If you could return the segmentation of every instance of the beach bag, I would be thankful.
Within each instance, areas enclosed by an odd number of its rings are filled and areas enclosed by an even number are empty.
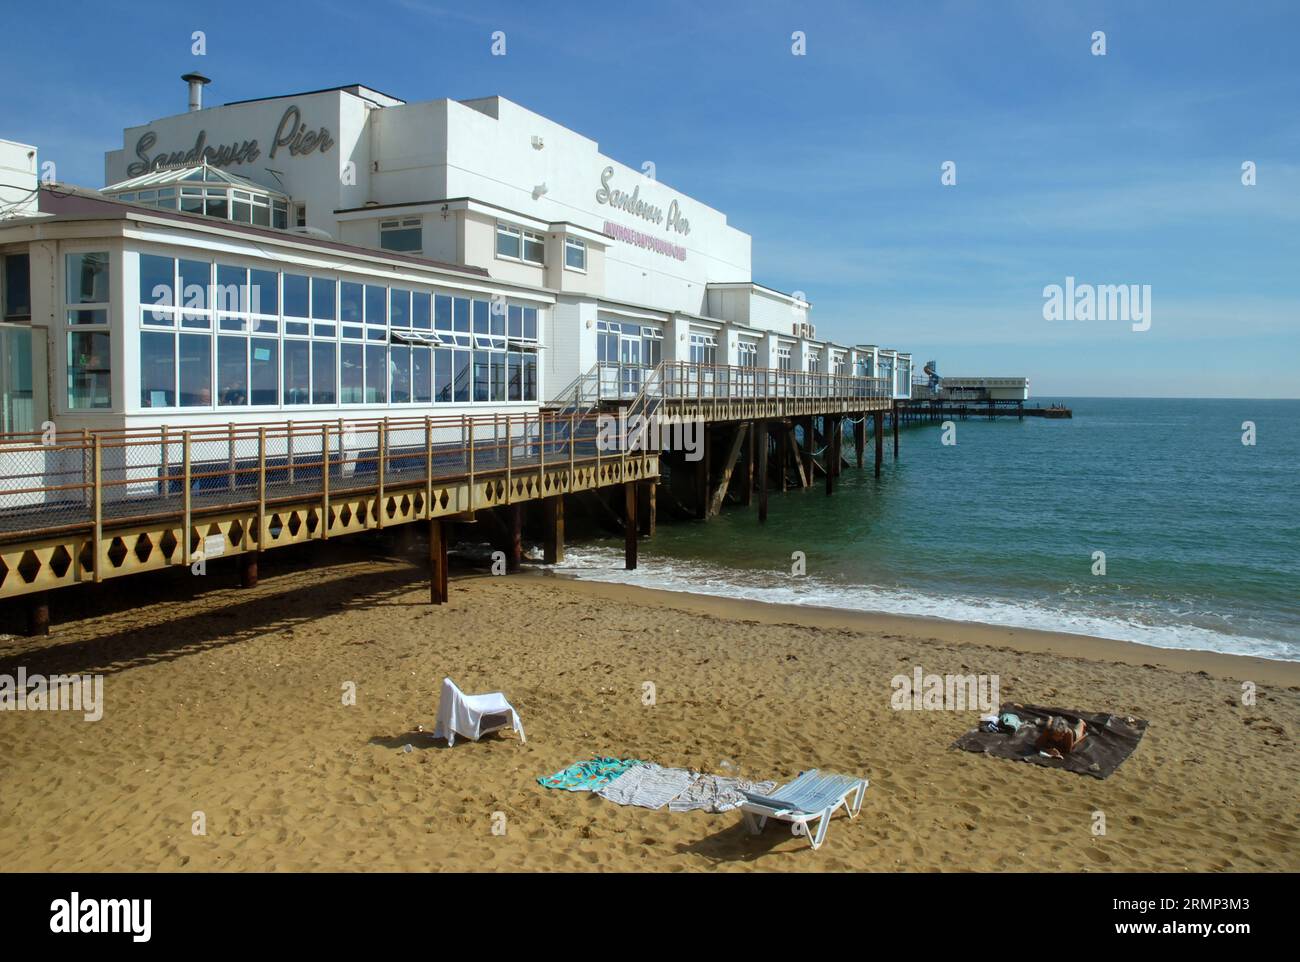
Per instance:
[[[1050,751],[1054,749],[1063,756],[1069,754],[1082,741],[1086,734],[1086,723],[1081,719],[1073,723],[1060,716],[1051,716],[1036,743],[1036,747],[1043,751]]]

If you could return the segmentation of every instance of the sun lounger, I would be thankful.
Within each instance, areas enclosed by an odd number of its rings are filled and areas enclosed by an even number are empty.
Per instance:
[[[803,773],[791,782],[768,795],[742,791],[744,800],[739,807],[751,834],[760,834],[769,818],[792,823],[797,826],[796,832],[807,836],[813,849],[818,849],[825,839],[831,816],[842,806],[852,819],[860,809],[868,783],[867,779],[821,772],[814,769]],[[808,824],[814,821],[818,823],[814,834]]]
[[[526,742],[524,730],[518,714],[501,692],[476,695],[466,695],[448,678],[444,678],[438,709],[437,721],[434,734],[434,738],[446,738],[449,747],[453,746],[457,735],[476,741],[484,735],[494,731],[510,728],[519,733],[521,743]]]

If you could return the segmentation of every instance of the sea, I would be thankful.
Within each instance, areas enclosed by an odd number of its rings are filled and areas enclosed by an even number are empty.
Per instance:
[[[1032,403],[1067,405],[1073,419],[957,419],[945,445],[943,424],[904,426],[897,461],[887,435],[882,477],[874,478],[870,440],[864,469],[845,468],[829,498],[822,482],[809,489],[770,493],[768,521],[760,525],[756,507],[729,505],[709,522],[675,521],[661,508],[655,537],[641,542],[638,570],[623,571],[622,538],[599,538],[569,545],[560,571],[579,578],[743,599],[1041,629],[1129,641],[1164,648],[1205,650],[1300,662],[1300,400],[1038,398]]]

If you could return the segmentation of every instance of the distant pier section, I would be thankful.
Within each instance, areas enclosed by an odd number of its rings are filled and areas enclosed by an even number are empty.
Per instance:
[[[1029,378],[1022,377],[938,377],[931,361],[925,368],[927,376],[913,378],[910,398],[897,401],[899,419],[902,423],[929,422],[976,417],[994,418],[998,417],[1072,419],[1072,410],[1064,405],[1029,405]]]

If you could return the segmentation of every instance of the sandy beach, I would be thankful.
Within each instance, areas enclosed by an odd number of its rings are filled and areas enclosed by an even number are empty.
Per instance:
[[[1300,714],[1300,664],[1147,648],[1097,639],[924,620],[754,604],[573,581],[537,572],[498,578],[464,569],[454,573],[449,606],[432,608],[417,552],[367,538],[331,545],[311,568],[291,549],[264,557],[259,587],[240,591],[232,564],[213,565],[206,580],[169,572],[55,597],[56,621],[50,638],[0,640],[0,673],[104,672],[104,716],[92,723],[73,713],[0,712],[0,862],[6,870],[429,870],[1300,871],[1299,759],[1294,741]],[[622,807],[589,795],[544,790],[535,779],[593,754],[631,756],[667,765],[785,781],[809,766],[867,776],[871,784],[858,820],[838,816],[818,852],[779,826],[750,837],[737,814],[676,813]],[[1133,756],[1105,781],[949,749],[978,713],[892,710],[890,678],[918,666],[929,672],[998,674],[1002,699],[1140,716],[1151,726]],[[523,716],[529,742],[504,734],[450,748],[432,738],[436,693],[445,674],[467,691],[504,690]],[[1257,704],[1241,704],[1244,681],[1258,685]],[[642,704],[643,683],[655,686],[655,705]],[[1098,811],[1107,817],[1104,837],[1091,831]],[[356,705],[343,704],[347,685],[355,685]],[[191,832],[200,811],[207,834]]]

